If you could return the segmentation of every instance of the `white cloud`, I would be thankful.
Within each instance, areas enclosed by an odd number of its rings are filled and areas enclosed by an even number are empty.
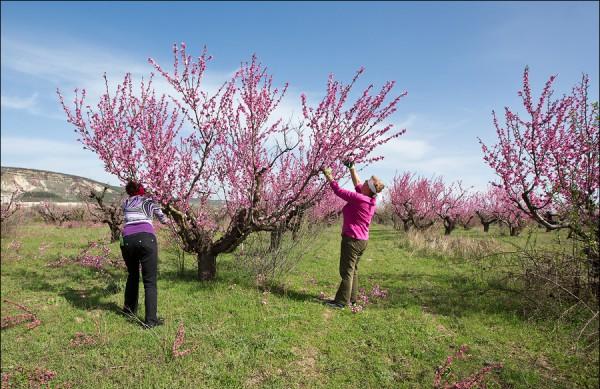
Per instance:
[[[448,139],[447,134],[458,132],[470,123],[468,119],[461,119],[448,122],[440,122],[419,114],[412,113],[396,125],[396,129],[406,128],[407,132],[403,135],[376,149],[374,154],[384,156],[384,160],[375,163],[366,169],[365,174],[376,174],[386,182],[390,183],[396,173],[408,171],[424,177],[442,176],[445,182],[451,182],[461,180],[465,187],[472,187],[476,189],[485,189],[489,180],[493,179],[493,174],[484,164],[480,154],[469,154],[469,150],[473,149],[472,145],[466,145],[459,151],[448,147]]]
[[[23,98],[24,97],[8,96],[2,95],[0,99],[1,102],[0,105],[5,108],[25,110],[30,110],[34,108],[36,104],[38,96],[38,94],[36,91],[34,94],[29,97]]]
[[[76,88],[86,89],[89,102],[94,103],[104,91],[106,87],[102,77],[105,72],[109,81],[109,88],[114,91],[116,84],[122,82],[125,73],[131,73],[135,91],[136,85],[143,79],[148,80],[150,73],[156,73],[155,69],[147,61],[147,56],[140,58],[116,50],[99,47],[85,42],[63,39],[55,39],[56,44],[42,45],[23,40],[9,39],[2,35],[2,68],[49,82],[52,86],[52,95],[57,87],[65,94],[66,101],[71,101],[71,91]],[[233,72],[229,71],[212,71],[209,63],[209,70],[205,73],[203,81],[204,89],[211,93],[216,92],[223,82],[228,79]],[[161,75],[156,74],[153,81],[155,91],[159,94],[174,94],[173,89]],[[159,61],[166,71],[172,71],[172,60],[169,56],[167,61]],[[56,101],[56,96],[50,96],[51,101]]]
[[[139,61],[130,60],[124,54],[100,49],[78,42],[67,42],[63,41],[53,46],[41,45],[21,40],[6,39],[2,36],[2,66],[17,72],[40,78],[56,83],[77,81],[82,82],[87,82],[91,79],[98,78],[105,72],[109,74],[122,74],[129,72],[139,75],[149,69],[149,65],[142,67]]]
[[[39,99],[39,92],[34,92],[31,96],[26,98],[13,96],[1,95],[1,104],[0,104],[3,109],[16,110],[21,110],[26,112],[31,115],[60,120],[64,120],[64,115],[57,108],[49,112],[42,109]]]
[[[386,159],[394,158],[398,158],[409,161],[416,161],[421,160],[427,156],[432,151],[433,147],[428,141],[420,139],[407,139],[404,135],[393,139],[375,150],[375,154],[380,155],[384,155]]]

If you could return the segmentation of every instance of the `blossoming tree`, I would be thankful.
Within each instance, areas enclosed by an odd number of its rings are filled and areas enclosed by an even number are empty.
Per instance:
[[[366,163],[382,158],[371,155],[376,147],[404,133],[382,123],[396,110],[397,103],[406,93],[388,99],[394,83],[389,81],[374,96],[370,85],[353,103],[349,103],[350,92],[363,71],[359,70],[350,84],[346,85],[329,76],[325,98],[312,108],[304,95],[301,100],[304,123],[294,128],[283,119],[274,116],[288,85],[276,89],[266,68],[254,57],[246,63],[215,93],[208,93],[203,84],[207,63],[211,60],[205,49],[197,59],[187,54],[185,44],[173,46],[174,66],[170,73],[153,60],[148,60],[175,90],[174,96],[157,95],[152,86],[152,77],[140,84],[139,93],[135,93],[130,74],[111,92],[106,81],[106,90],[95,107],[85,104],[85,91],[75,93],[74,107],[69,108],[58,93],[69,123],[73,124],[85,148],[93,150],[104,163],[106,170],[124,182],[133,178],[142,182],[173,220],[173,226],[186,251],[196,253],[198,260],[198,275],[201,280],[210,280],[216,276],[216,258],[220,253],[231,252],[251,233],[257,231],[272,231],[293,214],[312,205],[322,196],[324,183],[319,177],[319,171],[326,166],[332,167],[335,176],[339,177],[343,168],[341,160],[351,159],[356,162]],[[209,199],[222,199],[225,206],[218,208],[209,206]]]
[[[473,227],[473,223],[472,222],[476,215],[477,199],[475,193],[467,193],[462,204],[461,211],[459,217],[458,224],[467,230]]]
[[[414,175],[409,172],[404,172],[403,175],[395,175],[387,193],[389,198],[389,202],[394,213],[394,228],[399,229],[398,220],[402,222],[402,227],[405,232],[409,231],[412,224],[412,219],[414,212],[411,199],[412,192],[411,183]]]
[[[503,205],[502,199],[503,197],[503,193],[502,189],[496,186],[490,186],[487,191],[483,193],[479,192],[474,195],[475,209],[475,213],[483,226],[485,233],[489,232],[490,225],[498,221],[498,216]]]
[[[440,177],[429,179],[420,177],[416,178],[410,172],[406,172],[399,176],[396,175],[389,189],[389,197],[396,215],[401,220],[403,224],[404,231],[408,231],[412,226],[419,230],[424,230],[432,226],[435,222],[437,218],[436,212],[440,207],[440,199],[444,189],[444,185]]]
[[[480,140],[485,160],[500,178],[499,186],[504,190],[508,199],[523,212],[549,230],[566,228],[588,245],[589,254],[598,268],[598,249],[600,238],[598,227],[598,212],[600,184],[600,141],[598,103],[588,101],[589,78],[583,74],[582,81],[573,88],[572,94],[552,99],[552,85],[556,77],[552,75],[546,83],[538,100],[534,102],[529,81],[529,69],[525,67],[522,90],[517,93],[522,99],[525,113],[521,115],[505,107],[505,124],[501,125],[494,111],[493,119],[499,142],[490,148]],[[551,217],[556,209],[561,211],[561,217]]]
[[[443,188],[437,200],[437,207],[434,209],[438,216],[443,221],[445,235],[450,235],[453,230],[455,229],[462,219],[466,217],[471,210],[468,204],[467,197],[467,189],[463,188],[461,181],[449,184],[443,184]]]

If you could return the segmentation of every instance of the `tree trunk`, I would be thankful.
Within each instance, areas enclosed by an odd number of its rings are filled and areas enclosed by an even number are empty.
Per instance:
[[[510,236],[518,236],[520,234],[521,230],[521,228],[517,226],[509,226],[510,234]]]
[[[281,243],[283,235],[283,229],[279,227],[270,232],[270,251],[274,251],[278,249],[281,245]]]
[[[404,232],[408,232],[410,229],[410,221],[403,221],[403,226]]]
[[[113,225],[109,224],[109,226],[111,233],[111,238],[110,242],[113,243],[117,241],[119,241],[121,235],[121,231],[118,225]]]
[[[209,252],[205,252],[203,253],[198,253],[197,257],[198,259],[198,277],[200,281],[210,281],[216,279],[216,258],[217,256]]]
[[[292,232],[292,239],[294,242],[297,241],[300,236],[300,231],[304,217],[304,214],[305,213],[301,212],[292,219],[291,228],[290,228]]]
[[[484,229],[483,228],[484,232],[488,233],[489,231],[489,230],[491,223],[486,223],[482,222]]]
[[[447,220],[445,217],[444,222],[444,227],[445,231],[444,234],[446,235],[450,235],[453,230],[454,230],[456,226],[456,222],[448,218]]]

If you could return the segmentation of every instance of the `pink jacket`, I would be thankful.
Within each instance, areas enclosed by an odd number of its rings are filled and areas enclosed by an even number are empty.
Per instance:
[[[332,181],[330,185],[334,193],[339,197],[347,202],[342,211],[343,215],[343,220],[342,235],[354,238],[360,240],[368,240],[369,236],[369,227],[376,208],[376,199],[362,194],[360,185],[355,187],[355,192],[350,191],[340,188],[338,182]]]

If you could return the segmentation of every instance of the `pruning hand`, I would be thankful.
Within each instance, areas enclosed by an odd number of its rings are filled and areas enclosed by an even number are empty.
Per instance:
[[[345,160],[342,162],[348,169],[352,169],[354,166],[354,162],[350,160]]]
[[[323,174],[324,174],[326,179],[329,181],[331,181],[333,179],[332,176],[332,169],[328,167],[326,167],[322,169]]]

